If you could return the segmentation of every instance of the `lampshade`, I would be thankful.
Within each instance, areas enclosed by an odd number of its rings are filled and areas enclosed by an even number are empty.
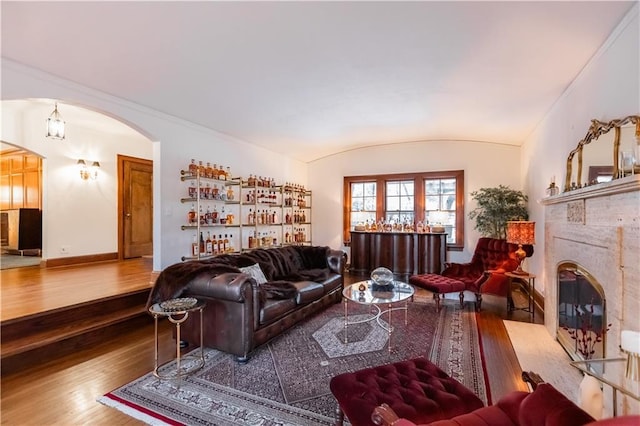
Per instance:
[[[507,221],[507,242],[509,243],[521,245],[531,245],[535,244],[535,222],[525,221]]]
[[[507,221],[507,242],[513,244],[517,244],[518,248],[515,252],[516,257],[518,260],[518,268],[512,272],[516,274],[523,275],[529,274],[522,269],[522,263],[527,254],[522,247],[524,245],[531,245],[535,244],[535,222],[525,221]]]
[[[51,114],[47,120],[47,129],[46,136],[50,138],[64,140],[65,138],[65,123],[62,119],[58,111],[56,102],[54,110]]]

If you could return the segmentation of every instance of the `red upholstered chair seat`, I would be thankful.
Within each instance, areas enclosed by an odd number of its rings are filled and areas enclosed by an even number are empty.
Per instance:
[[[417,287],[423,288],[433,293],[434,298],[436,301],[436,307],[439,312],[440,309],[440,295],[457,292],[459,293],[460,304],[462,307],[464,300],[463,292],[466,287],[465,283],[459,280],[436,274],[422,274],[420,275],[414,275],[409,278],[409,283]]]
[[[446,419],[469,412],[484,406],[483,402],[470,390],[447,374],[425,358],[417,358],[343,374],[333,377],[330,382],[330,389],[337,401],[340,409],[347,417],[353,426],[372,426],[371,415],[376,407],[383,403],[388,404],[399,416],[417,423],[426,423],[441,419]]]

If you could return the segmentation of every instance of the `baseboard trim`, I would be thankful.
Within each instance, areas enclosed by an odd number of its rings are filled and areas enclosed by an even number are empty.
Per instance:
[[[112,253],[106,253],[89,255],[81,256],[77,256],[60,258],[46,259],[46,267],[50,267],[67,266],[72,265],[89,263],[107,261],[118,260],[118,252]]]

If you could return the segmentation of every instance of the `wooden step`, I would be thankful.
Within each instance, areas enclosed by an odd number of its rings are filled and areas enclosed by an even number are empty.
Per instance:
[[[129,293],[89,302],[4,321],[0,325],[2,332],[2,340],[0,344],[0,355],[2,360],[30,351],[46,348],[56,344],[106,328],[142,315],[147,315],[145,306],[150,290],[144,289]],[[76,341],[73,346],[78,346]]]

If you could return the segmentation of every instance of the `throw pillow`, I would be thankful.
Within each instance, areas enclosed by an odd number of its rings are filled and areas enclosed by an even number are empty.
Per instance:
[[[263,284],[267,282],[267,280],[264,274],[259,265],[260,264],[255,264],[250,266],[244,267],[239,268],[242,272],[250,276],[255,279],[256,283],[259,285]]]

